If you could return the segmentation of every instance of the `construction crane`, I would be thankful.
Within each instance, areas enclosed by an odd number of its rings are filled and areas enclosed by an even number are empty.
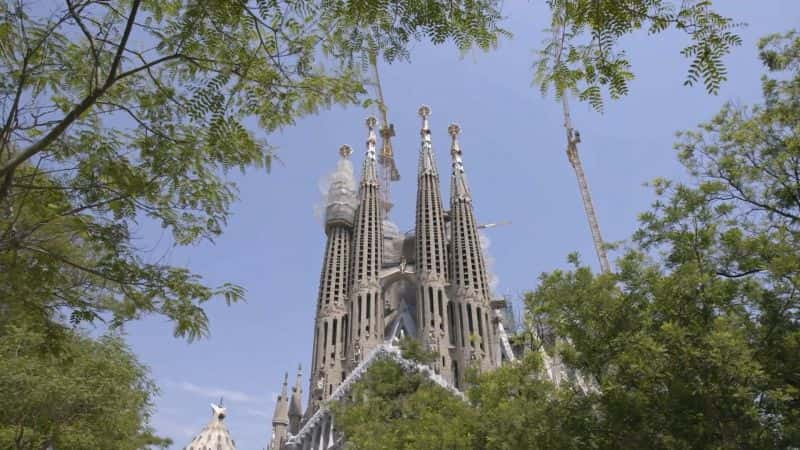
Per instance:
[[[399,180],[400,176],[393,157],[393,150],[391,144],[391,138],[395,136],[394,125],[389,123],[387,109],[382,90],[377,63],[377,52],[372,52],[369,56],[369,60],[373,75],[372,83],[375,89],[377,99],[376,103],[378,108],[381,123],[380,130],[380,134],[382,138],[382,145],[378,161],[380,166],[379,175],[381,201],[385,218],[389,212],[392,207],[390,192],[390,184]]]
[[[566,152],[569,161],[575,172],[585,212],[589,225],[594,245],[602,272],[607,273],[611,271],[600,229],[586,178],[579,155],[577,144],[581,142],[579,132],[572,126],[567,90],[565,89],[561,96],[567,145]],[[555,42],[558,42],[555,66],[559,65],[563,48],[565,28],[565,19],[558,18],[553,30]]]

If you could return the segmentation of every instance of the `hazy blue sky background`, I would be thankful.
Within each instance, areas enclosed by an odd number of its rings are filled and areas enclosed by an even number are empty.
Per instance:
[[[248,302],[227,308],[221,302],[208,305],[212,337],[190,344],[172,338],[170,323],[150,318],[127,327],[128,340],[162,388],[153,423],[158,432],[175,439],[174,449],[182,448],[210,417],[208,403],[224,396],[229,412],[227,422],[240,450],[262,449],[270,438],[272,408],[285,370],[293,374],[299,362],[306,368],[310,361],[312,327],[325,235],[312,207],[320,199],[318,181],[335,167],[338,147],[346,142],[355,149],[354,164],[363,159],[366,110],[337,108],[306,119],[270,139],[278,147],[285,166],[276,165],[270,175],[258,170],[236,177],[241,192],[230,224],[218,242],[169,252],[168,263],[187,266],[213,284],[229,281],[246,286]],[[544,100],[531,85],[533,53],[542,41],[549,17],[544,1],[510,0],[505,3],[506,26],[515,34],[492,53],[473,52],[461,57],[452,46],[414,45],[411,63],[383,67],[382,78],[391,119],[398,132],[393,144],[402,180],[393,185],[393,219],[403,231],[413,227],[419,122],[416,112],[421,103],[430,104],[434,146],[443,180],[442,193],[448,199],[449,174],[447,125],[454,120],[462,126],[461,144],[479,222],[511,221],[513,225],[487,230],[500,294],[515,296],[535,286],[539,273],[566,266],[566,254],[577,251],[596,268],[596,262],[573,171],[566,160],[560,107],[550,98]],[[625,240],[636,229],[636,215],[647,208],[654,196],[642,183],[658,176],[677,178],[684,176],[673,151],[674,133],[709,119],[727,99],[749,104],[760,100],[760,67],[755,46],[758,38],[770,32],[783,32],[800,23],[800,2],[795,0],[745,1],[716,1],[718,10],[750,25],[740,31],[745,43],[726,59],[730,76],[717,97],[708,96],[701,87],[682,87],[688,63],[678,53],[687,40],[676,32],[649,37],[642,33],[624,40],[637,76],[628,97],[608,105],[602,116],[573,101],[573,119],[583,138],[580,150],[606,241]],[[144,240],[159,240],[159,234],[142,230]]]

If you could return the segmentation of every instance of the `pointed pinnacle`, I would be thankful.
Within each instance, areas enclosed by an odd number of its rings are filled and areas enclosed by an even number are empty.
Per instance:
[[[426,105],[422,105],[418,110],[418,114],[422,119],[421,134],[423,137],[430,134],[428,119],[431,113],[430,107]]]
[[[349,157],[353,152],[352,148],[348,145],[344,144],[346,145],[342,145],[339,149],[339,153],[341,157],[345,158],[349,158]]]
[[[366,124],[368,128],[369,134],[369,140],[370,138],[374,144],[375,140],[375,128],[377,121],[375,117],[371,116],[366,119]]]
[[[451,155],[455,156],[461,154],[461,150],[458,141],[458,136],[461,130],[459,125],[455,123],[451,123],[448,127],[448,132],[452,138],[451,149]]]

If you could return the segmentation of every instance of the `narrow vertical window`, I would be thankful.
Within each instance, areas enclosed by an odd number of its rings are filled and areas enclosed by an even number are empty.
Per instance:
[[[335,354],[337,343],[337,331],[338,319],[334,318],[333,321],[332,326],[331,345],[332,343],[331,356],[333,358],[335,358]]]
[[[455,318],[454,309],[454,305],[452,301],[448,301],[446,310],[447,312],[448,332],[450,345],[455,345],[456,343],[455,332],[456,334]]]
[[[433,289],[434,288],[430,287],[428,288],[428,292],[430,319],[430,323],[431,327],[435,326],[435,320],[434,316],[435,312],[434,307],[434,298]]]
[[[438,304],[439,322],[439,326],[440,330],[444,331],[444,317],[443,306],[442,291],[438,289],[437,293],[438,297]]]
[[[461,344],[463,348],[465,345],[465,337],[464,320],[464,305],[460,303],[459,303],[458,307],[459,311],[459,328],[461,332]]]
[[[476,308],[476,318],[478,323],[478,327],[480,340],[480,346],[481,350],[485,350],[485,346],[484,342],[485,340],[483,330],[484,330],[483,325],[483,316],[481,313],[481,308],[477,307],[479,308]]]
[[[362,300],[361,296],[358,296],[358,318],[357,327],[358,325],[357,332],[357,337],[361,337],[361,333],[362,309]]]
[[[474,349],[474,325],[472,313],[472,308],[470,304],[467,304],[467,311],[468,323],[470,338],[470,344]]]

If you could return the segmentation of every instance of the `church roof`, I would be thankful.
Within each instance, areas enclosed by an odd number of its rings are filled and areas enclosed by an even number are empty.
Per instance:
[[[235,450],[235,444],[224,422],[226,414],[226,408],[211,403],[212,413],[212,418],[183,450]]]

